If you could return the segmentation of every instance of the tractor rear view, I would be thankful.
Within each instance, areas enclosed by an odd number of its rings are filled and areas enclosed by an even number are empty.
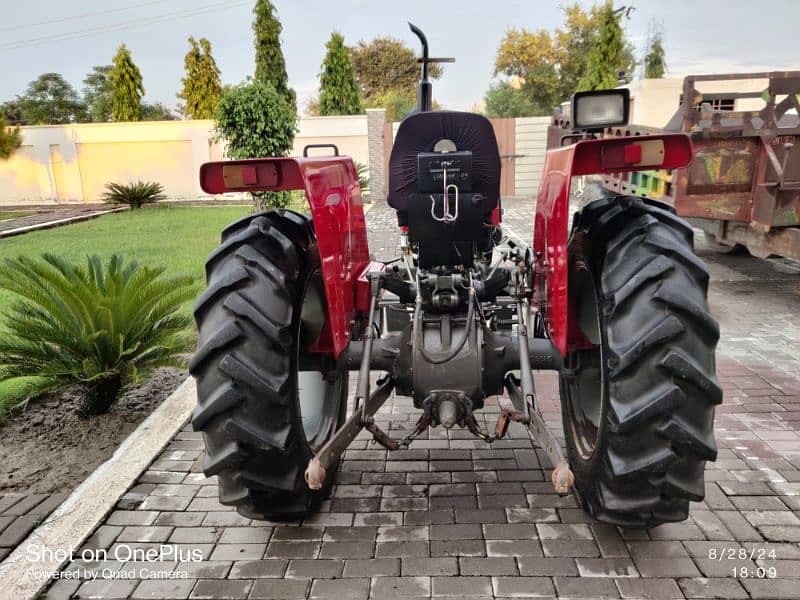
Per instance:
[[[573,112],[579,131],[548,152],[537,203],[532,247],[507,238],[501,229],[500,156],[491,123],[479,114],[431,110],[431,86],[426,72],[430,59],[424,34],[412,25],[423,46],[417,110],[400,124],[391,154],[388,203],[397,212],[400,255],[391,262],[370,260],[361,195],[352,159],[339,156],[272,158],[208,163],[201,168],[201,185],[208,193],[304,190],[311,216],[276,209],[235,222],[222,233],[222,244],[205,263],[209,286],[195,306],[200,342],[190,368],[198,383],[198,403],[192,422],[205,438],[205,474],[218,476],[220,501],[255,519],[293,519],[312,513],[331,488],[341,455],[359,433],[366,430],[387,451],[408,447],[431,427],[463,428],[488,444],[505,436],[511,423],[521,423],[552,460],[552,483],[559,494],[576,493],[583,508],[598,520],[640,528],[687,518],[690,502],[704,498],[704,461],[716,459],[713,431],[714,406],[722,400],[714,373],[714,350],[719,331],[706,306],[708,272],[692,250],[692,229],[666,205],[633,197],[602,194],[587,201],[568,226],[571,177],[681,167],[692,162],[692,144],[685,134],[663,134],[633,138],[595,139],[598,130],[625,122],[628,96],[622,91],[575,95]],[[566,452],[539,410],[534,374],[537,369],[559,372]],[[392,393],[411,397],[420,415],[413,429],[399,440],[382,429],[374,415]],[[495,426],[486,428],[476,416],[489,402],[501,408]]]

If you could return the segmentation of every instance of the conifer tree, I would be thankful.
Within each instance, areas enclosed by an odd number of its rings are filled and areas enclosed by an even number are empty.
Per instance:
[[[202,38],[198,41],[191,37],[188,40],[191,48],[185,57],[185,67],[186,75],[182,80],[183,87],[179,97],[185,101],[181,111],[188,119],[208,119],[212,118],[222,92],[222,86],[220,80],[220,72],[211,53],[211,44],[206,38]]]
[[[326,45],[327,52],[322,65],[322,70],[320,77],[319,114],[323,116],[338,115],[354,115],[362,112],[360,91],[350,59],[348,50],[345,46],[343,36],[334,31]]]
[[[270,83],[278,92],[286,97],[290,104],[296,108],[296,98],[294,90],[288,87],[288,79],[285,62],[280,43],[280,37],[282,26],[278,18],[276,9],[270,0],[257,0],[254,9],[255,18],[253,24],[255,52],[255,70],[254,79],[259,82]]]
[[[598,33],[588,58],[585,72],[578,85],[578,91],[585,91],[615,88],[618,84],[618,67],[624,48],[624,34],[620,25],[620,18],[622,9],[615,11],[610,0],[602,8]]]
[[[137,121],[142,119],[142,106],[141,99],[145,92],[142,81],[142,76],[140,71],[133,61],[131,53],[123,43],[118,49],[113,59],[113,67],[109,74],[112,86],[111,105],[111,116],[113,121]]]
[[[666,70],[665,52],[662,41],[662,35],[660,31],[655,31],[649,38],[645,57],[644,61],[645,65],[645,77],[657,79],[664,77]]]

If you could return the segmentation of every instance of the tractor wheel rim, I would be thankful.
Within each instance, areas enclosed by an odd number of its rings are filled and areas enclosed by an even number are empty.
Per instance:
[[[583,460],[589,460],[594,453],[599,436],[606,397],[606,379],[604,371],[604,357],[598,299],[591,271],[587,264],[579,264],[574,271],[569,286],[574,289],[578,300],[576,308],[577,318],[582,333],[592,344],[593,348],[572,352],[568,358],[568,366],[574,373],[567,382],[569,388],[567,409],[575,447]]]
[[[337,422],[338,400],[341,390],[341,375],[335,368],[332,358],[322,363],[330,363],[328,368],[310,369],[297,372],[297,388],[298,405],[305,438],[312,451],[316,452],[329,438]],[[321,272],[317,269],[308,279],[304,293],[297,334],[298,344],[297,364],[300,365],[299,354],[305,351],[318,339],[325,322],[325,302],[323,282]]]

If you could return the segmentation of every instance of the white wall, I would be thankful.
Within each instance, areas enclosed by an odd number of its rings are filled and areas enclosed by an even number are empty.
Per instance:
[[[201,163],[224,158],[224,148],[214,141],[213,121],[184,121],[86,124],[25,127],[21,128],[23,146],[7,161],[0,161],[0,206],[97,202],[107,182],[127,183],[138,179],[161,182],[169,199],[188,200],[205,197],[199,186],[198,174]],[[335,143],[341,154],[350,155],[358,162],[369,164],[366,115],[348,117],[320,117],[299,119],[293,154],[299,157],[305,144]]]
[[[633,110],[630,120],[633,124],[660,128],[665,126],[677,111],[683,89],[683,78],[665,78],[663,79],[641,79],[632,81],[628,86],[633,100]],[[768,79],[744,79],[725,81],[700,81],[695,84],[698,91],[702,93],[739,92],[760,92],[768,87]],[[764,102],[757,98],[735,99],[735,110],[757,110],[764,107]]]
[[[354,116],[324,117],[305,117],[300,119],[294,145],[293,155],[302,156],[303,147],[308,144],[327,143],[337,144],[340,154],[351,156],[357,162],[368,164],[369,159],[367,115],[356,115]],[[309,150],[310,155],[325,154],[326,150]]]
[[[550,122],[550,117],[528,117],[526,118],[517,118],[515,131],[516,141],[515,154],[522,155],[516,159],[515,170],[515,194],[523,196],[535,196],[538,192],[539,180],[542,172],[546,150],[547,134],[547,128]]]

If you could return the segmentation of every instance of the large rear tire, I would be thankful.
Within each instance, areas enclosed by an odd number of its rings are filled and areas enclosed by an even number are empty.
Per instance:
[[[315,354],[310,362],[308,348],[318,339],[325,323],[326,305],[313,226],[308,218],[288,210],[274,210],[238,221],[222,232],[222,245],[209,256],[206,265],[208,287],[196,303],[195,316],[199,331],[198,350],[189,367],[198,384],[198,404],[192,419],[194,429],[203,433],[205,444],[204,474],[218,477],[220,502],[251,518],[276,520],[299,518],[313,511],[329,490],[333,468],[321,492],[310,491],[302,476],[309,460],[343,421],[347,394],[347,371],[337,368],[332,356]]]
[[[706,267],[694,254],[692,228],[663,204],[631,197],[602,198],[588,205],[576,217],[569,245],[569,283],[570,309],[585,340],[585,349],[569,352],[561,380],[562,411],[570,465],[575,475],[575,486],[582,505],[595,519],[623,526],[647,527],[688,518],[689,502],[704,498],[704,468],[706,460],[715,460],[717,452],[713,432],[714,407],[722,401],[722,392],[716,380],[714,350],[719,337],[719,327],[709,313],[706,297],[709,277]]]

